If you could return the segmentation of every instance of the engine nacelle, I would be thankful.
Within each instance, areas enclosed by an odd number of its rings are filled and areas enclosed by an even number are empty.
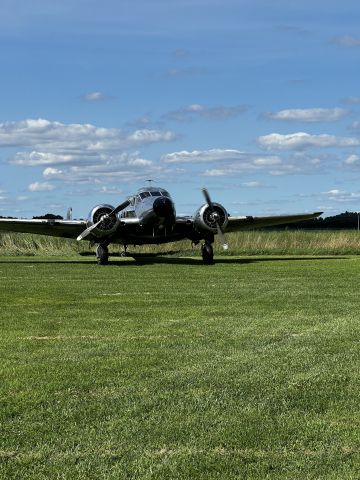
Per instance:
[[[120,223],[120,221],[117,215],[113,215],[105,218],[91,233],[96,237],[102,237],[110,235],[115,232],[117,228]],[[94,207],[91,211],[89,215],[87,223],[88,227],[100,221],[103,216],[109,213],[114,210],[113,206],[106,204],[102,204]]]
[[[200,207],[193,216],[195,229],[199,231],[207,230],[213,233],[217,232],[216,221],[221,226],[223,230],[226,228],[228,221],[228,216],[227,212],[223,206],[217,203],[213,203],[213,213],[208,204],[205,204]]]

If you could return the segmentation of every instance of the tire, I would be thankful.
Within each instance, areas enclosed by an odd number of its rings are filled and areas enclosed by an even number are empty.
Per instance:
[[[201,250],[203,262],[205,264],[210,265],[214,263],[213,256],[213,248],[211,244],[206,242],[202,245]]]
[[[106,246],[99,244],[96,251],[97,263],[99,265],[107,265],[108,263],[108,250],[107,246]]]

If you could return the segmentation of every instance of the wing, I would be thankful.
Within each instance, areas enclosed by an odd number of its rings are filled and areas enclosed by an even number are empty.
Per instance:
[[[226,232],[232,232],[244,230],[248,230],[290,223],[313,219],[318,217],[324,212],[313,212],[315,213],[276,216],[260,217],[244,216],[246,217],[228,217],[228,224],[226,228]]]
[[[86,227],[87,222],[84,220],[67,220],[27,219],[0,219],[0,231],[16,232],[37,234],[68,238],[76,238]]]

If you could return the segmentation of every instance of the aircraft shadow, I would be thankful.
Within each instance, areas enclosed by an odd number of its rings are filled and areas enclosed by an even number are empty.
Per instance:
[[[177,257],[163,256],[156,254],[141,254],[133,255],[129,254],[126,258],[122,257],[120,261],[112,260],[112,258],[120,255],[110,255],[109,262],[109,266],[127,267],[156,264],[183,265],[203,265],[201,257]],[[259,263],[271,261],[284,262],[308,261],[331,260],[343,260],[349,258],[345,256],[326,256],[282,257],[266,257],[242,258],[229,256],[223,257],[215,257],[214,264],[246,264]],[[41,264],[76,264],[93,265],[97,262],[94,255],[94,262],[89,261],[72,259],[66,260],[46,258],[29,260],[16,260],[15,264],[26,264],[30,265]],[[12,260],[0,260],[0,264],[10,264]]]
[[[215,257],[214,264],[247,264],[271,261],[301,261],[308,260],[312,261],[323,260],[330,260],[345,259],[348,257],[330,257],[326,256],[316,257],[279,257],[263,258],[265,257],[243,258],[234,257],[228,256],[230,257]],[[156,257],[143,256],[139,257],[135,255],[131,257],[136,261],[126,264],[129,265],[164,264],[183,265],[203,265],[201,257],[197,258],[187,257]],[[121,267],[124,263],[113,262]]]

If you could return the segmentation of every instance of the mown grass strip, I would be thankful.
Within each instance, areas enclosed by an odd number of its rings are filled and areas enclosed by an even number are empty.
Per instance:
[[[199,259],[167,258],[147,262],[115,258],[107,268],[97,267],[90,257],[0,257],[0,276],[5,277],[0,292],[1,306],[1,398],[0,477],[25,479],[68,478],[174,479],[297,478],[356,479],[360,468],[360,422],[358,394],[360,385],[359,320],[360,302],[357,288],[360,278],[360,259],[356,257],[224,257],[214,266],[203,266]]]

